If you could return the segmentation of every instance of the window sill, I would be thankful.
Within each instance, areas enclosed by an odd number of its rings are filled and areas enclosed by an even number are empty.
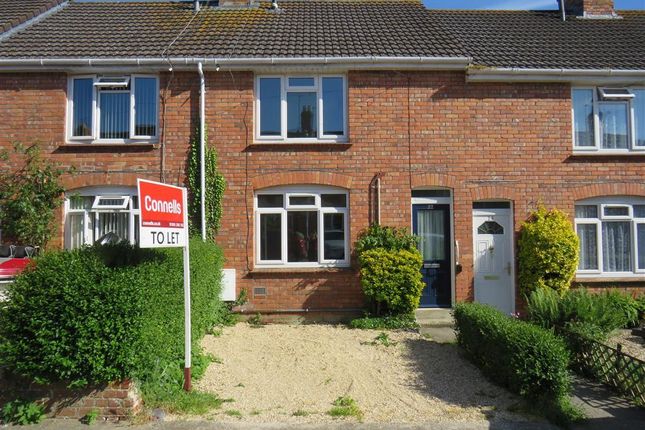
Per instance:
[[[288,152],[323,152],[346,151],[353,145],[348,142],[308,142],[304,143],[286,142],[260,142],[256,141],[247,146],[245,150],[247,152],[277,152],[281,151]]]
[[[645,156],[645,150],[603,150],[605,151],[597,150],[582,150],[574,149],[572,153],[573,156]]]
[[[585,276],[579,275],[576,276],[574,281],[581,284],[588,283],[645,283],[645,274],[641,275],[637,274],[636,275],[622,276],[609,276],[589,275]]]
[[[354,270],[350,265],[345,267],[277,267],[273,268],[265,267],[256,267],[248,272],[250,275],[275,274],[287,274],[310,273],[339,273],[350,272]]]
[[[66,143],[59,146],[58,149],[64,151],[71,152],[75,150],[80,150],[85,151],[93,149],[100,150],[107,150],[105,149],[128,152],[129,151],[141,151],[158,149],[160,147],[160,143],[156,142],[152,143],[139,142],[141,143]]]

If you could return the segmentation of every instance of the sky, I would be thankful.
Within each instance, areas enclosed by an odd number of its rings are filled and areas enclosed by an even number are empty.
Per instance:
[[[423,0],[424,4],[429,8],[444,9],[529,9],[533,10],[548,9],[558,9],[558,4],[557,0]],[[645,0],[615,0],[616,9],[645,9]]]

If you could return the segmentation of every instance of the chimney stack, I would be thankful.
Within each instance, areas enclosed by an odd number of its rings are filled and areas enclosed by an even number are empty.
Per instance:
[[[614,7],[614,0],[559,0],[564,2],[565,8],[567,15],[572,15],[584,18],[612,18],[617,17]]]

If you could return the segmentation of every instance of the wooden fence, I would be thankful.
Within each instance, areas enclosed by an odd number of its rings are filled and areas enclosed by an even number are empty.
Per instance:
[[[645,362],[623,352],[620,344],[615,348],[567,331],[565,335],[572,350],[572,364],[575,370],[599,381],[616,389],[621,393],[631,398],[639,405],[645,406]]]

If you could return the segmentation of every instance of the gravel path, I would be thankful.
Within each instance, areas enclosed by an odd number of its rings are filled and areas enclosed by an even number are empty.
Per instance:
[[[371,344],[380,331],[351,330],[342,326],[316,325],[268,325],[257,328],[242,323],[227,329],[219,337],[207,336],[203,341],[204,349],[222,361],[211,364],[205,375],[196,385],[197,389],[215,393],[221,397],[235,399],[207,417],[219,421],[240,422],[320,423],[334,421],[327,413],[335,399],[341,396],[350,396],[357,402],[366,423],[418,423],[434,421],[483,421],[493,419],[527,420],[507,410],[519,401],[517,397],[487,382],[476,368],[459,356],[456,345],[436,344],[412,332],[388,332],[388,336],[396,345]]]
[[[623,347],[623,352],[641,360],[645,361],[645,339],[639,336],[631,335],[631,329],[621,330],[608,339],[607,344],[615,348],[619,342]]]

